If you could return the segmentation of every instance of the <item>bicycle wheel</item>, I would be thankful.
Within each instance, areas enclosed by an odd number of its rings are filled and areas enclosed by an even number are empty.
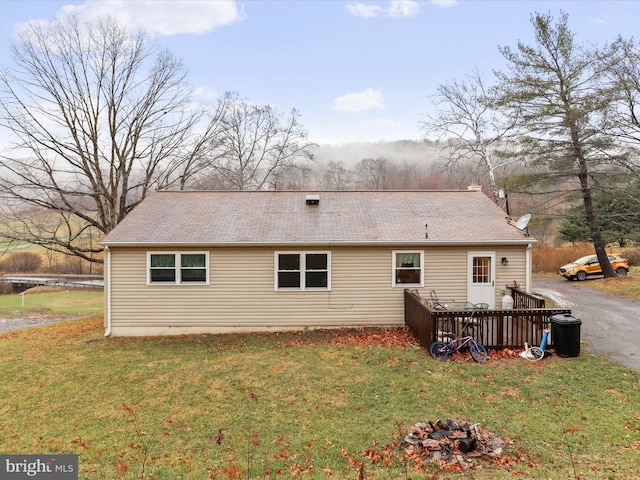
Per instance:
[[[446,348],[447,343],[441,341],[437,341],[432,343],[429,349],[431,356],[436,359],[440,359],[448,356],[448,352]]]
[[[488,357],[487,349],[482,345],[476,342],[472,342],[470,346],[470,353],[474,361],[481,363],[486,361]]]
[[[544,351],[539,347],[535,346],[528,349],[525,353],[525,358],[530,361],[537,361],[541,360],[544,356]]]

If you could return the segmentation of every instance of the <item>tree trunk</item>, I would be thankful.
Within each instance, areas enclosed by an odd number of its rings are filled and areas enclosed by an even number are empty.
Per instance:
[[[598,260],[605,278],[609,278],[617,276],[610,263],[604,242],[594,209],[591,191],[588,184],[586,161],[581,157],[578,161],[580,170],[579,174],[581,189],[587,221],[590,229],[592,240]]]
[[[590,231],[593,245],[604,277],[609,278],[617,276],[611,265],[607,255],[606,248],[597,219],[593,203],[593,200],[589,183],[588,166],[587,161],[584,155],[583,143],[580,139],[578,123],[566,95],[563,93],[562,97],[565,104],[566,113],[566,118],[568,119],[571,141],[573,145],[573,151],[578,168],[578,174],[585,212],[586,218]]]

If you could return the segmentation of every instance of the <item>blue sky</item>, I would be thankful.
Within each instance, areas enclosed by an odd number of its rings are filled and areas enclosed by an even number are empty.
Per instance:
[[[50,21],[65,11],[90,16],[108,12],[126,23],[141,25],[158,42],[184,61],[190,72],[189,80],[202,96],[213,98],[232,90],[253,103],[274,105],[279,112],[286,114],[293,108],[297,109],[312,141],[326,145],[364,141],[387,141],[423,138],[418,124],[432,108],[431,97],[441,83],[462,78],[475,67],[489,74],[504,65],[497,46],[515,46],[518,40],[533,44],[530,16],[533,12],[548,12],[557,17],[562,9],[569,14],[569,26],[579,40],[600,44],[613,40],[619,35],[629,38],[637,34],[640,17],[640,1],[484,1],[480,0],[386,1],[291,0],[285,1],[162,0],[28,1],[0,0],[2,10],[0,33],[0,66],[10,68],[9,47],[19,26],[31,21]]]

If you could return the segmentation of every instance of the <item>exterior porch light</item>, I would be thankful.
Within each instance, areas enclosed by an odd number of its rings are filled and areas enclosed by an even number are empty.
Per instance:
[[[501,262],[503,266],[508,266],[508,261],[507,257],[502,257]]]

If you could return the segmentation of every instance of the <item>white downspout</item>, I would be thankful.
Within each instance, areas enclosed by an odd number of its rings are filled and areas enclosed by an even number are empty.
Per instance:
[[[104,270],[104,283],[105,305],[105,314],[106,324],[104,336],[110,336],[111,332],[111,254],[108,246],[105,246],[105,252],[106,254]]]
[[[532,244],[528,244],[526,251],[526,292],[531,294],[532,286]]]

